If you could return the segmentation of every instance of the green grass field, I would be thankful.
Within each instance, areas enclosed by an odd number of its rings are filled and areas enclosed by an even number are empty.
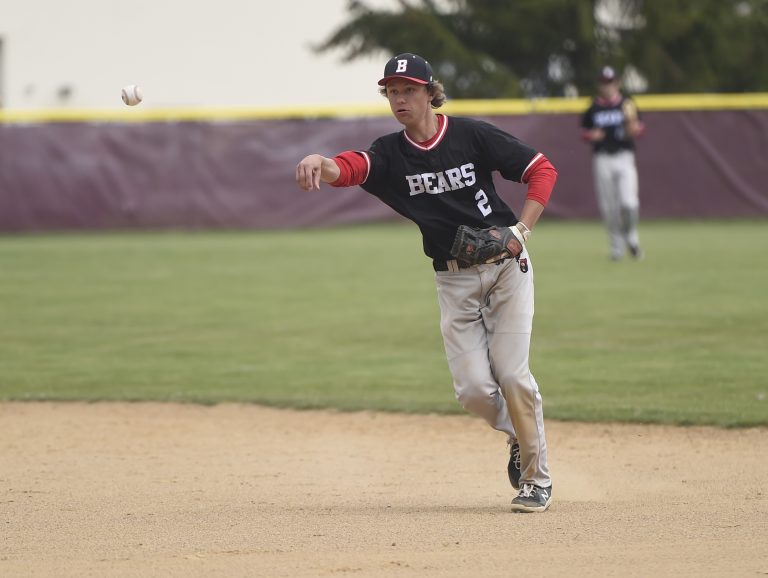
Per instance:
[[[333,229],[269,232],[110,233],[0,236],[0,398],[7,400],[164,400],[209,403],[237,401],[296,407],[328,407],[416,412],[464,412],[455,400],[443,352],[432,272],[415,227],[406,223]],[[546,417],[571,420],[612,420],[733,426],[768,425],[768,230],[764,221],[731,222],[716,230],[711,222],[646,222],[640,228],[648,258],[640,262],[608,262],[603,228],[597,223],[544,222],[529,243],[536,270],[536,314],[531,363],[544,397]]]

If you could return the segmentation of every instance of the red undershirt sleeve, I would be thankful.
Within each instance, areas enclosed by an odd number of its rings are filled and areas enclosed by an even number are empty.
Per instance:
[[[367,178],[369,170],[369,163],[367,157],[364,153],[353,151],[345,151],[332,158],[340,169],[340,174],[338,178],[329,184],[335,187],[344,187],[362,184]]]
[[[525,172],[521,181],[528,184],[527,194],[527,198],[539,202],[541,205],[546,206],[557,179],[558,174],[555,168],[545,156],[541,155]]]

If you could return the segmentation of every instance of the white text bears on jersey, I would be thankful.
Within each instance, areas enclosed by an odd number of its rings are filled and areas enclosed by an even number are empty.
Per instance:
[[[424,173],[413,175],[407,175],[406,178],[410,188],[410,195],[414,196],[422,193],[435,194],[456,190],[471,186],[475,184],[476,180],[473,163],[469,163],[458,167],[435,173]]]

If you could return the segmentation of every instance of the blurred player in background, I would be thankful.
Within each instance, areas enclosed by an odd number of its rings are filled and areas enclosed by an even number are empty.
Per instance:
[[[528,365],[534,307],[533,266],[525,245],[548,200],[558,174],[543,154],[489,123],[434,112],[446,101],[442,84],[433,78],[431,65],[419,55],[405,53],[388,60],[379,84],[394,116],[405,129],[377,139],[367,150],[342,152],[331,158],[314,153],[299,161],[295,180],[303,190],[319,189],[321,181],[337,187],[358,185],[415,223],[422,233],[424,252],[433,265],[441,314],[441,331],[458,401],[469,411],[485,419],[490,426],[506,434],[511,449],[507,469],[510,483],[519,492],[512,502],[513,512],[543,512],[552,502],[552,485],[548,465],[541,394]],[[494,263],[473,265],[455,259],[450,252],[460,226],[509,228],[514,237],[509,254]],[[506,179],[527,184],[526,196],[519,219],[497,194],[491,174],[496,170]]]
[[[634,150],[634,139],[643,133],[644,127],[640,120],[637,108],[633,100],[622,94],[619,79],[614,69],[607,66],[600,71],[596,96],[582,118],[582,138],[593,145],[593,177],[598,205],[609,236],[611,260],[621,260],[627,251],[635,260],[643,257],[638,234],[639,208],[638,179]]]

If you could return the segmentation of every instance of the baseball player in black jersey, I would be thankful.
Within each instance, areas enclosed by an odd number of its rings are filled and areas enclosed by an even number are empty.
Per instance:
[[[533,314],[533,263],[525,245],[547,202],[558,174],[544,155],[493,125],[475,119],[451,117],[434,112],[446,101],[442,85],[433,78],[431,65],[418,55],[407,53],[389,59],[379,84],[394,116],[405,129],[377,139],[367,150],[343,152],[332,158],[313,153],[300,161],[296,169],[296,181],[303,190],[319,189],[322,181],[336,187],[358,185],[412,221],[422,232],[424,252],[433,264],[441,313],[441,330],[457,399],[468,411],[479,416],[507,436],[511,451],[507,467],[510,483],[519,492],[512,502],[513,511],[540,512],[548,508],[552,500],[552,485],[548,465],[541,395],[528,363]],[[473,265],[454,256],[452,249],[461,225],[500,232],[507,248],[496,260]],[[528,184],[527,195],[519,219],[497,194],[491,174],[497,170],[505,179]]]
[[[619,81],[614,68],[604,67],[599,74],[597,95],[581,119],[582,138],[593,145],[593,177],[598,204],[609,238],[611,260],[620,260],[627,250],[633,258],[639,259],[644,256],[639,243],[638,227],[639,213],[638,179],[634,150],[634,138],[640,135],[644,130],[634,101],[621,93]]]

